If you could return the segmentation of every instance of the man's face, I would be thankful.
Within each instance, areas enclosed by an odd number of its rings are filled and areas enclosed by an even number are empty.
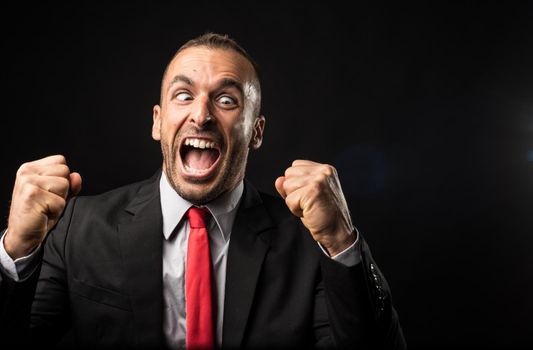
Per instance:
[[[195,204],[204,204],[216,198],[223,193],[233,189],[243,179],[249,148],[258,148],[261,144],[265,120],[263,116],[255,115],[260,98],[259,93],[258,82],[251,63],[238,53],[231,50],[213,49],[200,46],[188,48],[179,53],[170,64],[162,85],[161,106],[157,105],[153,109],[153,122],[152,137],[156,140],[160,140],[163,154],[163,169],[173,188],[184,198]]]

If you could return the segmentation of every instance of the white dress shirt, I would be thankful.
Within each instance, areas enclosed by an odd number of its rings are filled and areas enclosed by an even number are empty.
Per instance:
[[[185,270],[189,225],[186,213],[193,204],[180,197],[171,186],[163,172],[160,181],[160,193],[163,222],[163,303],[164,307],[163,320],[163,332],[168,345],[173,348],[185,348],[186,317],[185,302]],[[222,195],[218,198],[206,205],[211,215],[207,220],[207,225],[211,256],[214,268],[216,295],[214,302],[216,324],[215,339],[218,347],[222,345],[222,340],[227,256],[233,224],[243,192],[244,186],[242,180],[235,189]],[[14,260],[9,257],[4,248],[5,232],[0,239],[0,266],[8,276],[18,282],[30,277],[38,263],[35,258],[41,246],[34,250],[30,255]],[[359,252],[356,248],[358,243],[358,236],[356,242],[339,254],[331,258],[347,266],[353,266],[359,263],[361,259]],[[324,253],[329,256],[324,248],[318,244]]]
[[[172,349],[185,348],[186,315],[185,305],[185,273],[187,245],[190,228],[186,213],[193,204],[180,197],[170,185],[165,175],[162,174],[160,184],[161,202],[163,221],[163,233],[165,240],[163,244],[163,302],[164,306],[163,327],[166,340]],[[215,339],[218,346],[222,345],[222,327],[224,307],[226,268],[227,255],[232,227],[243,191],[243,184],[242,180],[235,189],[222,195],[213,201],[206,205],[211,215],[207,220],[206,224],[208,232],[211,257],[214,269],[216,296],[214,303],[216,326]]]

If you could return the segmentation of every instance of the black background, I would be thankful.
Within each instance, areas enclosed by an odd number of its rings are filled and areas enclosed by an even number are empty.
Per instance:
[[[410,348],[519,347],[533,346],[533,13],[531,2],[463,2],[434,4],[336,3],[326,1],[297,5],[285,2],[239,3],[233,1],[203,2],[150,2],[51,4],[18,3],[15,7],[3,3],[1,12],[2,54],[1,156],[0,195],[5,220],[15,174],[19,164],[58,152],[65,155],[72,169],[81,172],[84,182],[83,194],[94,194],[153,175],[161,163],[159,144],[151,139],[152,107],[158,101],[161,75],[167,62],[183,42],[208,30],[231,34],[259,61],[263,76],[263,111],[267,118],[264,146],[250,156],[248,176],[261,190],[274,194],[273,182],[296,157],[336,165],[357,227],[363,232],[389,282]]]

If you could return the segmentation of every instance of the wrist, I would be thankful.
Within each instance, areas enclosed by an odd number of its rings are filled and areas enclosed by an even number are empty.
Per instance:
[[[28,255],[38,246],[40,242],[33,240],[25,240],[21,239],[16,235],[12,233],[9,229],[7,229],[3,240],[4,248],[7,254],[14,260]]]
[[[345,250],[352,245],[356,241],[357,237],[354,230],[349,231],[344,229],[343,231],[334,235],[329,236],[333,238],[327,241],[328,242],[321,243],[327,251],[331,258],[339,254]]]

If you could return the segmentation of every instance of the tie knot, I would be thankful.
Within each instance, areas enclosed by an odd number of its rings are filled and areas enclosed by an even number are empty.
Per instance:
[[[195,207],[194,206],[188,209],[188,217],[191,229],[192,228],[206,228],[205,220],[206,216],[208,213],[208,209],[205,207],[201,208]]]

